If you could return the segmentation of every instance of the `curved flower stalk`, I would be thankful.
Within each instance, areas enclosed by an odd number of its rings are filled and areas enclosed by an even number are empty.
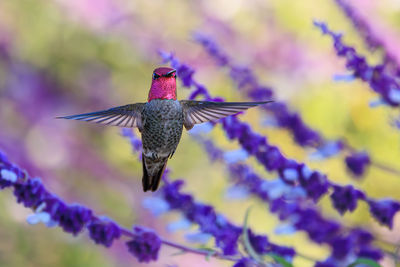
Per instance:
[[[374,50],[379,48],[383,46],[383,42],[380,39],[373,35],[372,30],[369,24],[359,13],[348,1],[338,0],[334,0],[335,2],[338,6],[346,15],[365,40],[366,43],[370,49]]]
[[[215,250],[209,250],[190,248],[164,239],[157,235],[153,230],[138,226],[134,226],[133,230],[129,230],[119,225],[115,222],[108,218],[95,215],[91,209],[79,204],[68,205],[61,199],[47,190],[42,183],[40,179],[29,177],[27,173],[15,165],[10,162],[4,154],[0,151],[0,189],[11,188],[17,201],[26,207],[31,209],[35,212],[27,218],[27,222],[31,224],[44,223],[49,227],[58,226],[66,232],[76,236],[86,229],[89,233],[89,237],[97,244],[107,247],[111,247],[114,241],[121,239],[123,236],[127,240],[126,245],[129,252],[133,254],[139,262],[148,262],[157,260],[159,251],[162,245],[173,247],[184,252],[197,254],[209,257],[214,257],[235,262],[240,260],[241,257],[226,255]]]
[[[385,54],[385,65],[389,65],[389,67],[397,69],[398,72],[399,65],[396,57],[391,54],[384,41],[380,39],[372,29],[370,24],[366,18],[361,15],[356,9],[349,1],[341,0],[334,0],[339,7],[346,15],[353,24],[355,28],[359,31],[360,34],[364,39],[369,49],[373,50],[381,48]]]
[[[363,201],[369,206],[371,215],[380,223],[390,228],[393,226],[393,217],[400,209],[400,202],[390,199],[373,199],[367,196],[367,194],[349,185],[340,185],[329,180],[326,175],[318,171],[309,169],[304,163],[300,163],[283,155],[278,147],[269,144],[266,137],[259,134],[253,131],[249,124],[242,122],[233,115],[224,119],[220,120],[228,138],[232,140],[236,139],[245,151],[250,155],[254,156],[261,165],[268,171],[275,171],[284,182],[290,185],[300,185],[305,191],[308,198],[316,202],[324,195],[330,193],[330,191],[337,195],[343,194],[351,199],[352,206],[343,206],[339,204],[333,206],[341,214],[348,210],[355,210],[358,200]],[[190,98],[203,94],[206,100],[221,100],[221,98],[212,98],[205,87],[197,82],[192,78],[194,71],[190,71],[190,76],[183,75],[179,73],[180,69],[191,69],[188,65],[182,64],[170,54],[162,54],[163,58],[170,61],[173,67],[178,70],[178,76],[187,84],[196,87]],[[338,200],[342,198],[337,197]]]
[[[302,231],[306,232],[311,240],[316,243],[320,244],[324,243],[329,245],[332,251],[331,257],[327,260],[337,266],[348,266],[354,259],[354,257],[363,257],[378,260],[382,258],[382,252],[372,246],[373,235],[364,229],[357,228],[350,230],[343,226],[338,221],[326,219],[307,201],[306,192],[301,186],[290,186],[278,179],[270,180],[263,179],[254,172],[251,167],[243,163],[236,162],[229,158],[233,156],[217,147],[212,141],[206,139],[199,135],[196,135],[196,140],[202,144],[212,162],[219,161],[224,163],[229,173],[229,179],[233,182],[235,186],[245,190],[249,194],[256,197],[269,205],[271,212],[276,214],[280,220],[288,223],[283,227],[278,227],[277,231],[289,233],[296,231]],[[337,191],[331,195],[331,199],[334,206],[339,208],[344,213],[347,211],[353,211],[356,207],[354,199],[350,194],[363,194],[352,188],[345,192]]]
[[[345,158],[345,164],[348,170],[356,177],[362,177],[365,173],[367,167],[371,165],[396,174],[400,174],[400,170],[395,169],[373,161],[367,153],[363,151],[358,151],[342,139],[333,140],[329,140],[323,137],[317,130],[313,129],[305,123],[300,114],[290,110],[288,105],[282,101],[277,101],[272,105],[267,105],[260,107],[264,110],[272,114],[275,120],[274,125],[288,129],[292,134],[295,142],[301,146],[306,147],[312,147],[317,149],[316,153],[311,154],[311,158],[316,159],[322,159],[332,157],[338,154],[342,151],[346,151],[348,154]],[[230,72],[230,76],[239,91],[243,92],[251,99],[259,101],[263,99],[272,99],[275,97],[273,88],[260,84],[257,78],[250,68],[235,65],[216,43],[207,36],[200,34],[195,34],[195,41],[202,45],[207,52],[216,62],[219,66],[228,68]],[[173,55],[169,55],[169,60],[166,53],[163,59],[174,61]],[[190,83],[186,80],[185,86]],[[194,93],[192,97],[197,97]]]
[[[366,58],[357,53],[357,51],[352,47],[344,44],[342,40],[342,35],[331,31],[325,23],[315,21],[314,25],[320,29],[323,34],[327,34],[332,38],[337,55],[346,59],[346,66],[348,70],[352,71],[353,76],[358,78],[369,84],[369,85],[376,93],[380,95],[382,102],[393,107],[398,107],[400,104],[400,85],[397,80],[386,72],[384,65],[380,65],[372,66],[368,65]]]
[[[306,232],[312,241],[319,244],[328,244],[331,248],[333,254],[325,261],[333,266],[346,266],[352,263],[356,258],[363,257],[376,261],[382,258],[382,252],[372,246],[373,236],[367,231],[359,228],[348,230],[336,221],[323,218],[317,210],[311,207],[307,200],[306,192],[299,186],[290,186],[278,179],[271,181],[264,180],[252,171],[250,167],[245,164],[237,163],[228,158],[234,156],[216,147],[211,140],[205,140],[202,136],[195,133],[196,141],[201,143],[212,161],[218,160],[225,163],[230,174],[230,180],[261,200],[269,204],[271,212],[277,214],[279,219],[289,223],[281,231],[287,232],[302,231]],[[234,254],[238,251],[236,244],[243,229],[230,223],[222,216],[216,213],[212,206],[196,202],[191,195],[181,193],[180,189],[183,184],[182,180],[175,181],[170,183],[164,174],[165,185],[161,189],[161,198],[167,203],[167,207],[162,211],[173,210],[178,210],[183,213],[185,219],[200,226],[201,232],[211,234],[215,239],[216,245],[222,249],[225,254]],[[293,249],[276,245],[269,242],[267,237],[254,235],[249,228],[250,244],[255,250],[257,254],[274,253],[279,255],[290,261],[295,255],[302,257],[302,254],[295,254]],[[334,205],[340,205],[343,212],[355,210],[353,199],[333,194],[331,198]],[[128,129],[124,129],[122,134],[130,140],[133,150],[140,155],[141,148],[139,139]],[[250,262],[251,258],[245,258],[238,262],[237,266],[244,262]]]

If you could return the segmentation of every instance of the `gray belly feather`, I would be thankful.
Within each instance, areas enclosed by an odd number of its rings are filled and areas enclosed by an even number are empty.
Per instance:
[[[160,100],[156,99],[146,103],[142,113],[143,123],[142,133],[143,151],[145,156],[154,158],[167,157],[171,154],[173,154],[180,140],[183,128],[183,113],[181,104],[176,100]]]

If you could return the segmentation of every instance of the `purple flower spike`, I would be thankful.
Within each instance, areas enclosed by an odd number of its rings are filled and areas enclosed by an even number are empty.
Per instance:
[[[91,222],[88,227],[91,239],[95,241],[95,243],[105,245],[103,246],[109,247],[111,246],[114,240],[119,238],[121,234],[121,231],[117,224],[111,221],[105,220],[103,221],[99,220],[97,221]]]
[[[194,73],[194,70],[188,66],[184,64],[180,64],[176,69],[177,69],[177,74],[181,79],[185,87],[189,87],[192,85],[193,81],[192,82],[192,77]]]
[[[394,216],[399,209],[400,211],[400,205],[399,203],[389,199],[384,199],[386,200],[381,200],[377,201],[371,200],[368,201],[370,208],[370,210],[375,219],[377,219],[380,223],[385,225],[392,229],[393,225],[393,220]]]
[[[383,42],[374,35],[370,26],[368,22],[359,13],[356,8],[352,6],[349,2],[350,1],[340,0],[335,0],[338,5],[352,22],[355,27],[364,38],[366,42],[370,49],[376,49],[376,48],[384,46]]]
[[[368,83],[373,90],[381,96],[385,103],[393,107],[398,107],[400,104],[400,85],[398,82],[396,77],[392,77],[385,69],[384,66],[380,65],[370,66],[364,57],[358,54],[354,48],[343,43],[341,35],[331,31],[325,23],[318,22],[314,22],[315,26],[319,27],[324,34],[330,35],[334,42],[334,47],[338,56],[346,58],[346,67],[351,71],[354,76]]]
[[[361,191],[354,189],[354,187],[350,185],[342,187],[338,186],[334,186],[334,191],[331,197],[332,202],[336,210],[338,210],[342,215],[348,211],[352,212],[356,209],[357,205],[357,200],[361,198],[364,198],[365,196]]]
[[[219,49],[217,44],[207,37],[201,34],[197,33],[195,35],[194,33],[194,38],[196,41],[200,43],[207,49],[208,53],[212,55],[216,58],[219,65],[222,66],[226,65],[228,62],[228,58],[222,53],[220,53]]]
[[[59,223],[65,232],[68,232],[77,235],[86,225],[92,218],[92,211],[80,205],[73,205],[71,206],[67,206],[62,212],[59,218]]]
[[[25,207],[33,207],[37,206],[48,193],[45,190],[40,180],[41,179],[31,179],[26,182],[27,183],[21,184],[15,184],[14,189],[14,194],[17,199],[17,202],[20,203],[22,202]]]
[[[362,176],[364,173],[367,167],[370,165],[371,161],[367,153],[363,152],[360,152],[347,156],[345,160],[347,167],[351,172],[353,174],[356,176]]]
[[[137,258],[139,262],[149,262],[153,260],[157,260],[159,250],[161,246],[161,241],[159,237],[152,231],[148,230],[138,227],[134,227],[134,231],[136,236],[130,241],[126,242],[126,246],[127,245],[130,252]]]

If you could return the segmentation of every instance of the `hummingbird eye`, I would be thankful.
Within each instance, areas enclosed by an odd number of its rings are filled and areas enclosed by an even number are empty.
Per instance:
[[[161,76],[155,73],[153,73],[153,80],[155,80],[159,78]]]

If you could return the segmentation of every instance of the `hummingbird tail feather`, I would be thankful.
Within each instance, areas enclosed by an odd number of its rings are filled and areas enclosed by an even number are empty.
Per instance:
[[[161,179],[162,176],[166,167],[168,159],[168,157],[164,158],[160,158],[155,161],[142,155],[143,174],[142,183],[144,192],[145,192],[149,190],[154,191],[152,192],[156,191],[160,183]]]

